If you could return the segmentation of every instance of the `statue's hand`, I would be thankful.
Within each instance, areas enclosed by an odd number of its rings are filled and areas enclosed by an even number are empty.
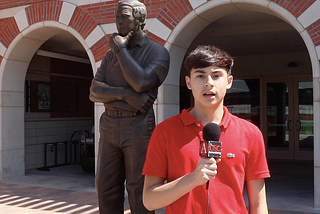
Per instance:
[[[139,111],[139,112],[144,113],[153,106],[153,104],[155,100],[154,98],[150,97],[148,93],[143,93],[139,94],[137,93],[136,95],[132,96],[128,96],[128,98],[126,100],[127,103]]]
[[[115,33],[110,37],[109,41],[109,45],[110,49],[111,49],[116,53],[122,48],[127,48],[128,43],[131,37],[133,32],[131,30],[127,35],[123,37],[116,33]]]

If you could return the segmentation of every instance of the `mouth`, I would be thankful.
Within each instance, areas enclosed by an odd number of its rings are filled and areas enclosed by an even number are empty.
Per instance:
[[[209,98],[214,98],[216,94],[214,92],[208,91],[209,92],[204,92],[203,95],[204,97]]]
[[[118,30],[118,32],[122,32],[126,31],[126,28],[123,27],[119,27]]]

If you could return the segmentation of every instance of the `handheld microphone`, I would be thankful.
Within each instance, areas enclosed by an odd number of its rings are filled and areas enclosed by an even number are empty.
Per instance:
[[[201,157],[204,158],[210,158],[212,157],[217,158],[221,158],[222,147],[222,143],[220,142],[219,141],[221,133],[220,127],[217,124],[213,123],[209,123],[204,127],[203,132],[203,139],[205,140],[200,142],[199,152]],[[208,189],[209,184],[209,180],[206,185],[206,189]]]
[[[223,143],[219,142],[220,137],[221,133],[220,127],[217,124],[213,123],[209,123],[204,127],[203,132],[203,137],[204,141],[201,141],[200,144],[200,156],[203,158],[210,158],[212,157],[217,158],[221,158],[222,144]]]

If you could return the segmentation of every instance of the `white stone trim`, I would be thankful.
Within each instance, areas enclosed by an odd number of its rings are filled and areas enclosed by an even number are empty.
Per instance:
[[[283,20],[285,19],[287,23],[288,23],[293,27],[300,33],[300,32],[304,31],[304,27],[301,24],[293,14],[289,12],[289,11],[284,8],[273,2],[270,2],[268,8],[273,11],[272,12],[275,16]]]
[[[320,71],[318,55],[315,48],[314,43],[312,40],[312,39],[306,29],[300,33],[300,34],[308,50],[309,56],[310,56],[310,60],[312,65],[312,74],[313,78],[319,78],[320,76]]]
[[[194,9],[203,4],[207,2],[207,0],[189,0],[190,3],[193,9]]]
[[[88,51],[89,49],[90,51],[90,47],[88,47],[88,45],[84,39],[78,31],[73,28],[69,26],[68,25],[67,30],[70,33],[81,43],[83,47],[86,51],[87,53]]]
[[[154,18],[155,19],[147,19],[148,28],[147,28],[149,32],[150,32],[162,39],[166,41],[171,33],[172,31],[172,30],[160,21],[158,19]]]
[[[157,103],[158,104],[164,104],[175,105],[179,105],[179,94],[180,86],[178,85],[174,85],[162,84],[159,88],[159,92],[162,92],[158,94]]]
[[[0,41],[0,55],[3,56],[4,56],[5,53],[7,49]]]
[[[12,17],[17,13],[21,11],[23,9],[30,6],[30,4],[26,5],[10,8],[0,10],[0,19],[2,19]]]
[[[98,3],[112,1],[114,0],[68,0],[68,2],[70,2],[74,4],[79,6]]]
[[[17,12],[14,16],[16,22],[18,26],[20,32],[22,31],[30,25],[28,21],[28,19],[25,9],[20,10],[18,13]]]
[[[85,40],[85,41],[87,44],[89,48],[90,48],[102,38],[106,35],[105,34],[104,32],[99,25],[98,25],[90,34]]]
[[[19,61],[17,60],[13,60],[3,59],[1,63],[1,68],[0,70],[1,74],[0,91],[23,92],[24,92],[24,86],[20,84],[14,84],[17,83],[21,83],[25,81],[25,77],[24,72],[27,71],[29,64],[28,62]],[[17,99],[16,104],[20,102],[22,102],[17,106],[24,106],[20,104],[23,102],[18,100]],[[5,105],[1,102],[1,106]]]
[[[318,54],[318,58],[320,61],[320,45],[318,47],[317,45],[315,49],[316,49],[317,56]]]
[[[183,56],[184,58],[186,51],[187,53],[187,48],[183,48],[173,45],[169,47],[166,46],[167,49],[170,50],[170,61],[169,72],[163,84],[172,85],[179,85],[180,79],[180,74],[181,66],[183,63]]]
[[[66,25],[69,25],[70,22],[76,8],[76,6],[67,2],[63,2],[62,8],[60,13],[59,22],[60,22]]]
[[[298,17],[298,21],[306,28],[316,21],[320,18],[320,1],[315,1],[305,12]]]
[[[100,25],[103,30],[107,35],[110,34],[116,33],[117,31],[116,23],[109,23],[107,24],[102,24]]]
[[[62,30],[67,31],[68,27],[69,26],[64,25],[59,22],[51,20],[46,20],[48,21],[44,21],[43,24],[44,27],[53,28],[51,27],[56,28],[58,28]],[[59,33],[61,32],[56,32]]]
[[[220,18],[229,14],[236,13],[241,11],[239,4],[236,6],[230,1],[232,0],[216,0],[214,1],[210,1],[205,4],[200,6],[194,10],[197,15],[210,23]]]
[[[172,45],[174,45],[181,48],[188,49],[189,46],[193,40],[198,34],[198,33],[211,23],[201,17],[193,10],[182,19],[172,32],[169,37],[166,41]]]
[[[101,66],[102,60],[99,61],[95,63],[97,69],[98,68]],[[98,70],[96,70],[92,71],[94,72],[94,76],[97,71]]]

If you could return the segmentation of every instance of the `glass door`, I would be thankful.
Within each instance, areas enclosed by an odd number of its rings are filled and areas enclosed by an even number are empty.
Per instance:
[[[313,107],[312,84],[313,83],[306,78],[296,77],[277,77],[277,78],[263,79],[263,98],[265,96],[263,108],[263,130],[265,138],[268,158],[281,159],[313,159]]]
[[[313,118],[313,85],[312,81],[308,81],[307,79],[295,79],[294,83],[295,85],[296,92],[298,99],[294,100],[295,104],[298,108],[295,112],[295,137],[296,141],[295,148],[295,159],[313,160],[314,139]]]

